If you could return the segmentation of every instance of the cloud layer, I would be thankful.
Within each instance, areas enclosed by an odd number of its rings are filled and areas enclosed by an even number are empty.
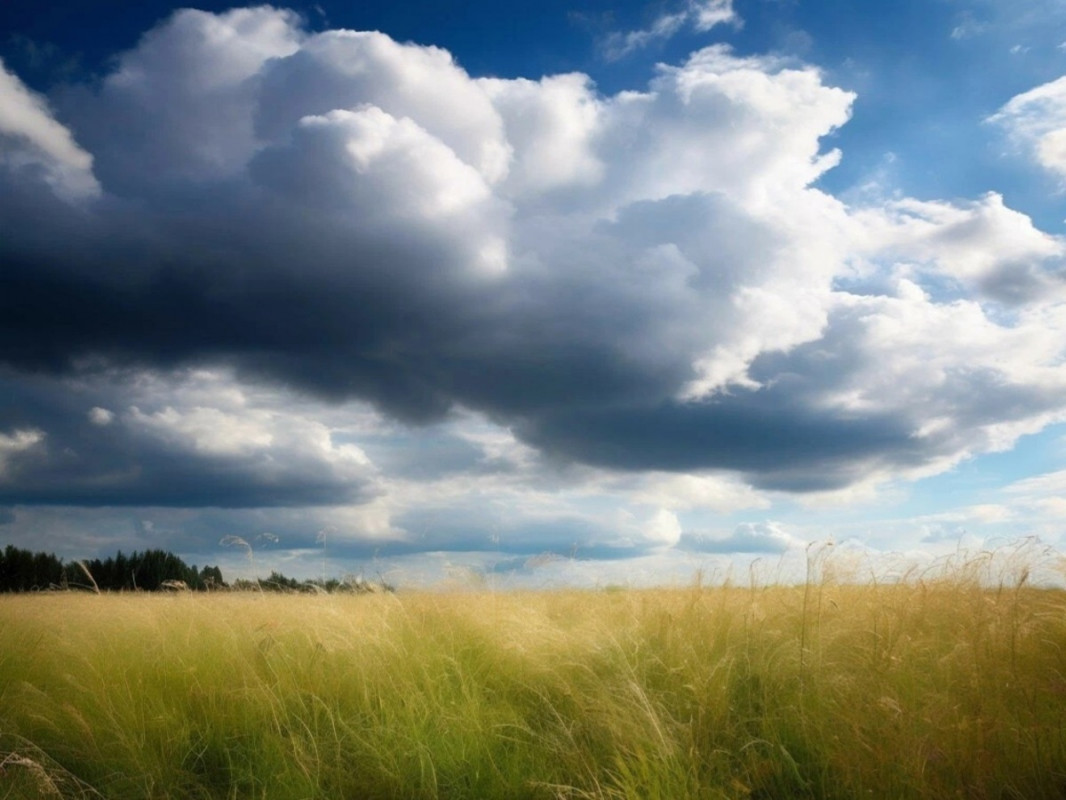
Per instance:
[[[828,85],[815,67],[772,57],[740,57],[721,44],[697,51],[680,65],[660,65],[647,86],[606,97],[580,73],[512,80],[471,77],[444,49],[396,42],[380,32],[305,32],[295,14],[263,7],[217,14],[182,10],[143,37],[99,83],[64,88],[45,101],[0,67],[0,294],[0,360],[8,403],[0,407],[0,504],[355,508],[362,531],[412,543],[420,526],[453,543],[474,505],[458,500],[479,480],[500,508],[519,497],[508,475],[537,483],[554,470],[578,469],[588,488],[646,473],[645,498],[672,473],[723,484],[758,506],[759,491],[818,492],[941,471],[976,453],[1007,448],[1019,437],[1064,417],[1064,244],[992,194],[954,203],[900,198],[850,208],[817,185],[842,156],[823,142],[848,121],[855,95]],[[602,548],[672,546],[687,540],[676,515],[694,488],[676,485],[672,500],[640,502],[631,519],[603,520],[577,495],[548,514],[528,507],[512,536],[564,546],[566,525]],[[456,418],[490,425],[516,460],[493,459],[491,438],[457,433],[420,466],[407,445],[373,447],[373,432],[345,428],[343,404],[370,404],[380,425],[451,425]],[[1055,171],[1058,81],[1011,101],[997,117],[1037,143],[1040,161]],[[701,29],[736,20],[729,2],[688,6],[683,22]],[[724,541],[772,551],[790,540],[778,528],[750,528]],[[403,504],[435,485],[440,504]]]

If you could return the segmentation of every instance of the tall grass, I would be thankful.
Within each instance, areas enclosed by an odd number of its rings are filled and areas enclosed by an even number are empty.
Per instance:
[[[53,595],[0,597],[0,797],[215,798],[842,798],[1061,798],[1066,796],[1066,594],[1016,579],[993,585],[978,571],[892,583],[844,583],[813,561],[811,580],[804,586],[734,586],[647,590],[325,596],[227,595]]]

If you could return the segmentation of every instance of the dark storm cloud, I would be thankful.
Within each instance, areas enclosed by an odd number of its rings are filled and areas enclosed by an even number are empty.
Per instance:
[[[456,402],[496,414],[511,415],[570,407],[584,409],[621,400],[660,403],[694,375],[690,361],[698,337],[735,320],[726,294],[715,300],[716,280],[727,286],[758,272],[771,235],[719,194],[629,206],[618,223],[531,233],[557,239],[538,245],[563,272],[533,270],[488,285],[457,276],[463,255],[444,231],[359,236],[350,219],[296,218],[246,191],[213,187],[197,209],[182,209],[178,219],[133,213],[122,203],[101,210],[103,235],[69,209],[59,206],[83,238],[78,244],[30,241],[8,258],[0,282],[0,356],[22,369],[71,370],[79,359],[98,355],[120,363],[167,367],[222,360],[251,376],[286,381],[332,399],[367,398],[391,415],[417,423],[439,418]],[[674,243],[704,267],[682,276],[644,274],[630,264],[633,252]],[[696,309],[690,283],[711,293],[700,305],[711,317],[687,319]],[[725,233],[739,230],[759,244],[743,248]],[[123,230],[121,221],[136,222],[136,235]],[[650,293],[644,281],[665,277]]]
[[[839,488],[855,481],[858,469],[880,461],[902,465],[920,464],[924,454],[911,438],[905,421],[890,415],[875,415],[854,419],[823,415],[794,401],[785,387],[685,403],[669,402],[654,406],[578,410],[539,417],[519,429],[526,438],[550,451],[609,467],[631,470],[693,471],[709,467],[743,472],[756,487],[801,492]]]
[[[12,470],[0,495],[0,501],[22,505],[185,507],[207,506],[232,508],[324,505],[348,502],[357,503],[367,499],[367,488],[299,474],[283,475],[284,481],[255,475],[256,465],[238,460],[203,458],[182,458],[166,451],[132,461],[137,473],[134,477],[125,472],[131,461],[117,459],[103,447],[91,453],[91,460],[68,453],[46,464],[43,459],[27,456],[12,459]]]
[[[698,251],[712,239],[715,226],[753,225],[720,195],[672,201],[675,231],[658,231],[664,211],[649,203],[630,209],[616,226],[557,232],[556,257],[572,270],[568,275],[531,271],[504,283],[477,282],[459,275],[465,248],[444,230],[363,231],[349,218],[296,216],[250,191],[215,187],[174,216],[144,215],[119,202],[100,208],[96,229],[79,214],[57,203],[54,217],[75,232],[53,241],[41,241],[29,218],[21,225],[32,241],[11,240],[0,282],[0,356],[22,369],[70,370],[79,359],[95,355],[125,363],[164,367],[216,360],[231,363],[250,375],[285,381],[334,399],[361,397],[402,419],[421,422],[440,417],[455,401],[500,414],[569,405],[589,406],[621,397],[663,398],[692,374],[688,359],[696,332],[668,316],[694,301],[666,285],[649,296],[626,264],[633,243],[652,246],[679,238],[685,224],[708,222],[689,245]],[[715,251],[708,272],[742,271],[744,262]],[[665,336],[677,341],[676,353],[655,344]]]

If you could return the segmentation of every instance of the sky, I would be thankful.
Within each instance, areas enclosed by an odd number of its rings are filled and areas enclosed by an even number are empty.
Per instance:
[[[867,564],[921,563],[1035,537],[1050,549],[1066,546],[1066,7],[1056,0],[662,0],[652,3],[299,3],[283,6],[56,0],[47,6],[12,0],[0,5],[0,542],[74,560],[158,547],[236,575],[378,576],[398,586],[648,585],[801,566],[811,544],[827,542]]]

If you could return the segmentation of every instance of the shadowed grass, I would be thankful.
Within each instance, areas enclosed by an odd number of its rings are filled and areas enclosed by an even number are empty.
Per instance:
[[[354,597],[241,595],[64,595],[0,597],[0,798],[104,796],[110,798],[902,798],[1059,798],[1066,795],[1066,594],[1024,583],[994,589],[972,576],[888,585],[838,584],[823,574],[808,586],[491,594],[409,594]]]

